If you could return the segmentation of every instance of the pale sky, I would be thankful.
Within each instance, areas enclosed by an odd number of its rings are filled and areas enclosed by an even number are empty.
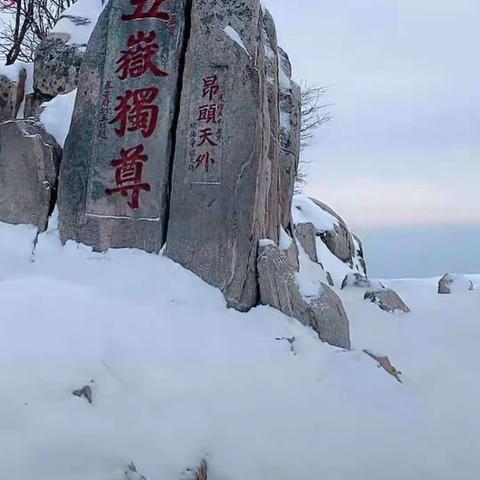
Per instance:
[[[423,224],[480,223],[480,66],[478,52],[480,41],[480,0],[304,0],[297,2],[286,0],[263,0],[276,19],[280,43],[290,54],[296,80],[323,85],[333,85],[327,101],[336,104],[330,109],[335,120],[322,131],[314,145],[304,152],[304,158],[312,162],[307,192],[330,204],[341,213],[354,228],[387,227]]]

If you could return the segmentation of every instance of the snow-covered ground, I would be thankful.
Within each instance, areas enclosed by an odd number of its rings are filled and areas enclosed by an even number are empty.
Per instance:
[[[0,366],[1,372],[0,445],[1,479],[15,480],[125,480],[124,471],[131,460],[148,480],[181,479],[185,468],[196,465],[203,456],[208,459],[211,480],[443,480],[479,478],[480,391],[477,369],[480,362],[480,290],[448,296],[436,295],[436,279],[385,281],[398,291],[412,310],[412,314],[388,314],[362,299],[362,290],[340,291],[351,321],[353,351],[348,353],[319,342],[313,332],[266,306],[244,314],[226,309],[222,294],[168,259],[133,251],[115,251],[99,255],[73,243],[61,248],[55,228],[41,236],[33,256],[34,229],[0,224]],[[400,385],[361,350],[366,348],[389,356],[393,364],[404,373]],[[93,405],[71,393],[86,384],[93,388]],[[275,338],[295,336],[293,355],[289,342]],[[472,278],[480,286],[480,276]]]

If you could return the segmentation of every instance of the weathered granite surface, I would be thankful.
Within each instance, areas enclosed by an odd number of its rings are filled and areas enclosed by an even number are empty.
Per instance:
[[[25,94],[26,71],[23,67],[19,73],[19,77],[17,82],[12,81],[12,80],[4,75],[0,75],[0,122],[16,118]]]
[[[77,88],[79,72],[84,56],[84,52],[76,46],[68,44],[68,35],[57,34],[47,35],[41,42],[35,53],[34,70],[34,90],[44,96],[52,98],[59,94],[68,93]]]
[[[280,230],[275,209],[275,188],[272,184],[277,174],[271,153],[272,128],[268,105],[268,89],[266,82],[265,35],[263,35],[263,14],[258,0],[227,1],[207,0],[194,0],[192,6],[192,23],[185,64],[173,174],[166,254],[224,292],[228,305],[244,311],[258,303],[258,287],[256,267],[258,239],[267,238],[278,241]],[[217,116],[209,121],[202,113],[205,106],[210,106]]]
[[[318,294],[307,298],[302,295],[296,281],[295,272],[278,246],[273,243],[261,243],[259,247],[258,264],[261,303],[278,309],[287,315],[295,318],[305,325],[314,329],[322,340],[336,346],[348,349],[351,347],[348,318],[340,299],[330,287],[322,284]]]
[[[280,119],[280,196],[281,221],[283,228],[293,230],[293,225],[291,209],[300,154],[301,112],[301,89],[296,83],[292,81],[292,67],[287,53],[282,49],[278,47],[279,69],[279,97]]]
[[[40,231],[44,231],[47,226],[49,216],[53,210],[57,189],[57,181],[62,151],[52,136],[45,132],[42,126],[32,121],[20,120],[11,120],[0,124],[0,221],[15,224],[31,224],[37,226]]]
[[[295,235],[300,244],[307,254],[312,261],[318,263],[318,258],[316,244],[316,229],[312,223],[302,223],[296,225],[295,230]]]

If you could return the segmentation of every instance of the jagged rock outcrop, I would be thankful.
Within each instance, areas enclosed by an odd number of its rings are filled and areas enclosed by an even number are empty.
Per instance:
[[[369,300],[379,306],[383,310],[387,312],[392,313],[396,311],[401,311],[405,313],[411,312],[409,308],[395,291],[391,289],[383,288],[382,289],[372,290],[366,291],[364,296],[365,300]]]
[[[52,136],[45,132],[41,125],[32,121],[22,120],[12,120],[0,124],[0,221],[15,224],[31,224],[37,226],[40,231],[44,231],[47,226],[49,216],[52,212],[56,196],[58,174],[61,158],[61,150]]]
[[[5,75],[0,74],[0,122],[16,118],[25,96],[26,80],[27,74],[25,68],[20,68],[17,81],[15,81]]]
[[[438,285],[438,294],[449,294],[461,292],[471,291],[475,290],[475,286],[472,280],[468,279],[462,274],[448,273],[441,278]]]
[[[290,265],[282,251],[272,242],[261,242],[259,247],[258,262],[258,269],[260,284],[260,298],[262,304],[269,305],[298,320],[305,325],[314,329],[322,340],[336,346],[349,349],[350,345],[349,322],[341,301],[332,289],[326,285],[321,284],[316,295],[305,297],[301,292],[297,283],[294,269]]]
[[[88,46],[80,73],[78,94],[71,127],[66,143],[60,178],[59,198],[60,230],[62,241],[75,240],[91,246],[96,250],[124,247],[140,248],[148,252],[159,252],[165,241],[170,183],[172,147],[174,143],[173,131],[179,94],[185,24],[185,0],[165,5],[155,4],[151,12],[127,0],[119,0],[109,3],[101,15]]]
[[[194,0],[192,6],[192,23],[186,58],[173,174],[166,254],[223,291],[229,305],[243,311],[258,304],[258,287],[256,267],[257,245],[260,238],[270,238],[278,244],[280,229],[276,180],[278,176],[278,159],[274,158],[275,153],[274,138],[278,129],[278,120],[274,113],[270,114],[268,99],[274,107],[275,79],[269,87],[266,73],[275,70],[275,62],[266,63],[265,46],[272,48],[275,44],[273,33],[261,35],[265,24],[259,0],[224,2],[212,0]],[[206,104],[217,114],[216,122],[209,122],[202,113]],[[271,22],[266,21],[268,29],[272,29]],[[210,141],[204,140],[208,133]]]
[[[359,273],[366,276],[367,269],[362,246],[360,239],[351,233],[343,219],[327,205],[315,199],[302,195],[295,195],[293,203],[293,213],[295,225],[306,223],[312,223],[314,227],[317,240],[323,242],[330,252],[342,262],[346,264],[354,273]],[[340,285],[344,277],[335,280]],[[322,263],[323,258],[318,258],[318,262]]]

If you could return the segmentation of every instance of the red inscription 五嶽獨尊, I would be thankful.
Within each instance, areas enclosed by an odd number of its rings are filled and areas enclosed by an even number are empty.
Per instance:
[[[130,2],[135,8],[134,12],[127,14],[123,14],[121,18],[124,21],[128,21],[146,19],[151,18],[155,19],[159,19],[166,22],[170,22],[170,14],[167,12],[161,10],[162,5],[164,4],[166,0],[130,0]]]
[[[137,210],[140,204],[139,199],[141,191],[149,192],[151,189],[150,183],[142,182],[143,169],[144,163],[148,161],[148,156],[144,153],[144,149],[143,145],[139,145],[130,149],[121,149],[119,159],[115,159],[111,162],[112,166],[116,167],[115,172],[115,177],[116,187],[112,188],[108,188],[104,191],[109,196],[119,193],[124,197],[130,197],[127,203],[132,210]]]
[[[112,124],[119,123],[119,126],[115,129],[117,136],[124,137],[127,131],[132,132],[141,131],[144,138],[150,138],[156,129],[159,112],[159,108],[155,103],[160,91],[157,87],[148,87],[135,90],[127,90],[123,96],[117,97],[119,103],[115,109],[117,114],[115,118],[108,123]]]
[[[123,80],[130,78],[138,78],[143,76],[147,72],[151,72],[154,76],[159,77],[168,76],[168,73],[158,67],[155,62],[155,57],[159,50],[159,46],[156,42],[157,36],[155,30],[148,33],[141,31],[130,36],[127,42],[127,49],[122,51],[120,57],[116,62],[119,66],[115,73],[119,73],[119,78]]]

